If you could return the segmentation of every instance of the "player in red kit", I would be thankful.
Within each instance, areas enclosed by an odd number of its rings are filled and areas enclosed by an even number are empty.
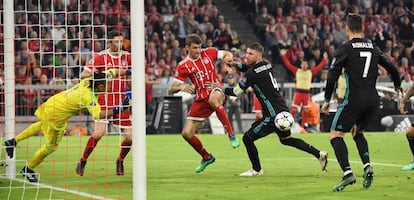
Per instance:
[[[236,137],[229,121],[225,110],[223,106],[225,100],[225,96],[220,87],[213,87],[221,82],[217,77],[217,70],[215,64],[216,60],[223,60],[227,72],[232,72],[232,70],[227,64],[231,63],[233,59],[233,54],[228,51],[223,51],[212,48],[201,49],[202,41],[199,35],[193,34],[189,34],[186,38],[185,43],[185,47],[188,52],[188,56],[177,65],[176,69],[175,78],[172,84],[171,91],[173,93],[180,91],[191,93],[196,92],[196,97],[189,111],[185,125],[182,131],[182,136],[202,157],[201,164],[195,169],[196,173],[202,172],[207,166],[215,161],[215,157],[204,148],[201,142],[195,134],[196,129],[201,125],[203,121],[207,118],[215,111],[218,118],[223,125],[228,135],[233,148],[239,147],[240,143]],[[191,81],[192,85],[184,84],[187,78]]]
[[[122,142],[119,156],[116,162],[116,171],[117,175],[124,175],[124,168],[123,161],[130,150],[132,143],[132,123],[130,117],[130,112],[129,109],[116,115],[111,119],[104,119],[95,121],[94,131],[90,137],[85,147],[83,154],[76,167],[76,173],[81,176],[83,176],[86,163],[89,156],[92,152],[101,138],[107,131],[107,126],[110,120],[112,120],[113,124],[119,127],[124,139]],[[129,69],[131,66],[131,56],[129,52],[122,50],[123,37],[119,31],[110,31],[108,34],[108,42],[109,48],[98,53],[94,57],[82,72],[81,77],[83,78],[88,77],[96,71],[101,72],[110,69]],[[128,80],[126,76],[121,76],[111,81],[108,86],[108,92],[104,94],[99,94],[98,101],[101,106],[101,110],[103,111],[111,109],[123,101],[126,95],[127,85]]]

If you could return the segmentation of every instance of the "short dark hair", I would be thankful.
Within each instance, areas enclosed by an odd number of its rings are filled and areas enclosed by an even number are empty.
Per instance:
[[[101,72],[94,72],[93,75],[89,81],[90,81],[90,87],[93,89],[102,84],[106,84],[106,74]]]
[[[353,13],[349,13],[346,20],[347,24],[348,27],[351,32],[356,33],[361,33],[362,31],[362,17],[358,14]]]
[[[249,46],[247,48],[255,50],[260,53],[263,54],[264,50],[264,48],[260,43],[256,42],[249,44]]]
[[[111,30],[113,31],[109,31],[107,35],[107,39],[113,39],[118,36],[122,36],[121,32],[120,32],[117,30]]]
[[[187,36],[185,40],[185,44],[186,46],[190,46],[192,44],[202,44],[202,40],[200,36],[196,34],[191,34],[187,35]]]

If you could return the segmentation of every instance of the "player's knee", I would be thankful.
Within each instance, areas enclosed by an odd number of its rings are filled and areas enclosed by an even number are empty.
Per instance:
[[[104,134],[104,132],[102,131],[94,131],[91,136],[92,137],[96,139],[97,140],[99,140]]]
[[[247,144],[255,142],[254,141],[248,134],[247,132],[246,134],[244,134],[242,139],[244,144]]]
[[[181,133],[182,137],[186,139],[190,139],[191,138],[193,134],[189,131],[187,130],[183,130]]]
[[[287,137],[285,138],[281,138],[279,139],[282,144],[285,145],[291,146],[293,143],[294,142],[292,138],[291,137]]]
[[[50,144],[46,145],[47,152],[50,154],[51,153],[52,153],[57,150],[58,146],[59,145],[53,144]]]

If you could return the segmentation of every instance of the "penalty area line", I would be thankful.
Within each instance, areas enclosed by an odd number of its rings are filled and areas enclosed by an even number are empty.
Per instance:
[[[111,200],[106,197],[90,194],[88,193],[75,190],[68,189],[66,188],[56,187],[54,186],[41,183],[31,183],[24,179],[22,179],[16,178],[11,180],[16,181],[26,184],[29,184],[38,187],[39,189],[41,188],[50,189],[53,191],[57,191],[69,193],[84,197],[90,199],[107,200]],[[4,176],[0,176],[0,178],[5,179],[10,179]]]

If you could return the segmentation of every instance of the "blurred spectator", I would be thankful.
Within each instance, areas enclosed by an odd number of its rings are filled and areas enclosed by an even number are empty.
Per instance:
[[[177,15],[175,17],[172,24],[173,24],[173,26],[174,32],[175,32],[180,45],[180,47],[184,47],[184,45],[185,39],[188,33],[188,26],[190,26],[185,18],[184,12],[181,10],[179,10]]]
[[[27,77],[24,84],[26,86],[28,86],[28,88],[24,89],[24,91],[22,101],[22,105],[24,110],[24,115],[25,115],[29,116],[34,114],[34,112],[38,105],[37,98],[37,90],[30,87],[33,83],[32,84],[32,79],[31,77]]]
[[[409,74],[405,74],[404,77],[403,81],[401,82],[401,86],[403,89],[404,93],[408,91],[408,89],[412,87],[414,83],[411,78],[411,75]]]
[[[219,27],[216,29],[215,30],[213,36],[213,43],[217,48],[222,49],[225,44],[232,45],[232,39],[230,33],[227,31],[225,22],[221,22],[220,24],[219,22]]]
[[[167,68],[164,68],[162,72],[161,78],[160,81],[161,84],[168,86],[168,90],[170,90],[171,86],[172,83],[174,78],[173,74],[171,70]]]
[[[152,86],[155,84],[160,84],[160,80],[154,73],[154,68],[152,67],[148,67],[147,69],[146,67],[146,72],[145,76],[146,80],[145,84],[146,100],[146,114],[152,114],[155,109],[156,102],[154,102],[153,97]]]
[[[261,41],[265,41],[265,32],[267,24],[269,24],[269,23],[273,17],[267,13],[269,12],[268,11],[266,6],[262,6],[260,14],[255,18],[255,29],[256,33],[259,37]]]

